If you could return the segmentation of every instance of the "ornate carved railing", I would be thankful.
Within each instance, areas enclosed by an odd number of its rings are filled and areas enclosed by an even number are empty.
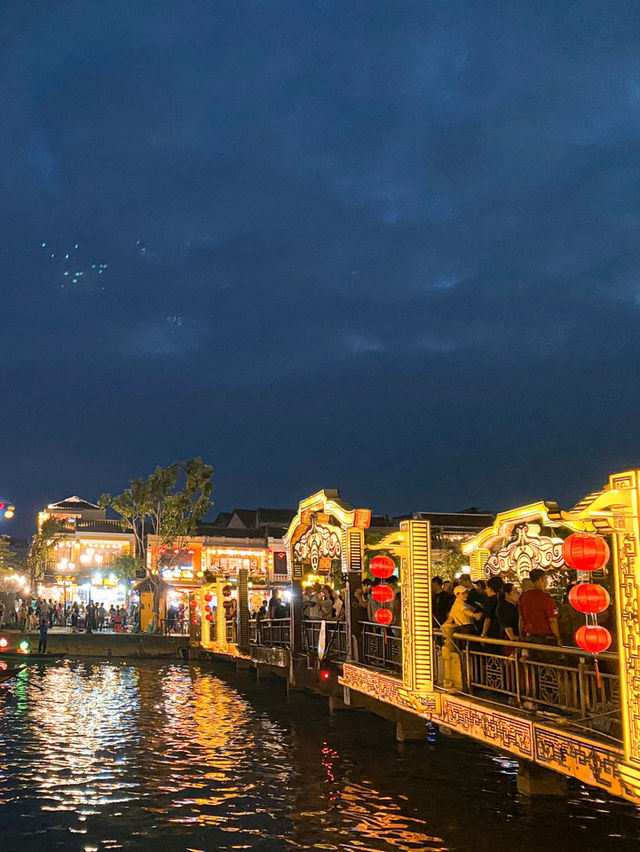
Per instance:
[[[362,628],[363,661],[365,665],[386,669],[399,674],[402,669],[402,649],[401,626],[382,627],[378,624],[367,622],[361,622]]]
[[[250,642],[254,644],[261,645],[268,647],[290,647],[290,618],[281,618],[279,619],[252,619],[250,622]]]
[[[591,658],[579,649],[518,642],[509,643],[465,634],[454,634],[453,641],[460,656],[463,692],[529,710],[559,713],[575,724],[606,734],[615,739],[621,739],[620,697],[617,654],[601,654],[598,659],[599,675]],[[444,684],[443,675],[442,644],[438,643],[436,651],[436,670],[440,684]]]
[[[346,659],[348,644],[346,626],[343,621],[325,621],[326,638],[324,659],[335,659],[342,660]],[[318,645],[321,631],[322,619],[304,619],[303,634],[304,650],[312,656],[318,656]]]

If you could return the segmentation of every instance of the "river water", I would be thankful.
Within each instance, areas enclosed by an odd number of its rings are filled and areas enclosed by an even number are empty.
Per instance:
[[[435,850],[534,852],[637,849],[640,841],[640,811],[570,781],[568,799],[529,802],[515,792],[515,763],[465,739],[440,737],[433,743],[396,744],[392,725],[362,712],[342,712],[329,717],[326,699],[298,694],[285,698],[283,684],[271,681],[257,688],[247,675],[228,681],[206,668],[185,664],[67,662],[59,666],[31,664],[15,685],[0,687],[0,849],[6,852],[62,850],[92,852],[111,850],[270,850],[313,849],[388,852]]]

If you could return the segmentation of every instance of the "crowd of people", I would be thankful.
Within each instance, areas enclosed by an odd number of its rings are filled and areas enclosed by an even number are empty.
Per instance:
[[[433,627],[448,633],[467,633],[493,639],[520,640],[535,644],[575,645],[574,635],[577,628],[584,623],[584,617],[575,611],[569,602],[569,585],[560,604],[547,590],[548,576],[544,569],[534,568],[520,584],[505,582],[499,575],[490,579],[473,581],[468,574],[463,574],[454,581],[444,581],[438,576],[432,578],[432,605]],[[599,623],[610,626],[613,621],[613,614],[610,608],[599,617]]]
[[[128,607],[108,605],[91,601],[86,605],[80,602],[68,602],[64,605],[60,602],[32,597],[23,599],[16,599],[13,609],[7,610],[2,603],[0,615],[0,626],[14,627],[24,632],[42,632],[43,623],[49,629],[54,627],[69,628],[74,632],[83,630],[87,632],[110,630],[122,632],[139,628],[139,607],[133,603]]]

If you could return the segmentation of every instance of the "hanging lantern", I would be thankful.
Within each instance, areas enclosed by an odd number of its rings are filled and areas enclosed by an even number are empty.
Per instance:
[[[198,623],[198,619],[194,617],[192,620],[192,625],[196,626]]]
[[[193,608],[196,608],[198,605],[197,601],[194,600],[190,602],[190,606]]]
[[[369,567],[374,576],[380,579],[388,579],[395,573],[395,563],[389,556],[383,555],[378,555],[371,559]]]
[[[610,647],[612,640],[610,632],[604,627],[597,625],[583,625],[576,631],[575,636],[576,642],[581,649],[591,654],[595,655],[604,652]]]
[[[204,597],[205,601],[209,602],[213,599],[213,595],[211,593],[207,593]]]
[[[385,626],[387,626],[391,624],[393,618],[391,610],[384,608],[379,608],[375,614],[375,619],[378,624]]]
[[[610,596],[606,589],[601,585],[589,583],[581,583],[574,586],[570,589],[568,598],[571,605],[574,609],[581,613],[588,614],[597,614],[606,610],[610,603]]]
[[[372,587],[372,596],[375,601],[379,603],[388,603],[392,601],[394,597],[394,592],[392,588],[385,584],[380,584]]]
[[[604,538],[596,535],[583,533],[574,533],[563,542],[562,551],[564,562],[578,572],[591,572],[599,570],[607,564],[610,554],[608,545]]]
[[[209,613],[207,613],[205,617],[208,622],[211,622],[212,618],[212,615]]]

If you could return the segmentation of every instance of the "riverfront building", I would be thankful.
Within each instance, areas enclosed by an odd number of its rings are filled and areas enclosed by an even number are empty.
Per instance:
[[[38,581],[35,592],[41,598],[88,603],[91,599],[109,605],[123,605],[128,595],[128,589],[109,568],[117,557],[134,554],[135,545],[133,532],[124,530],[121,521],[106,519],[106,510],[78,496],[73,496],[48,505],[38,516],[38,530],[46,520],[54,519],[61,523],[62,529],[52,539],[48,557]]]

